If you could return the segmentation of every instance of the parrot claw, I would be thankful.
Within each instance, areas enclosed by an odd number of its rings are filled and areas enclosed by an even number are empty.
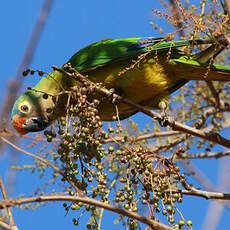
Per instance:
[[[113,88],[109,89],[109,92],[110,90],[108,97],[111,98],[111,102],[114,104],[116,104],[118,100],[118,96],[116,94],[116,90]]]
[[[167,114],[164,114],[164,115],[161,113],[162,118],[159,122],[159,123],[162,127],[166,127],[174,122],[174,119],[171,117],[167,116]]]
[[[166,127],[171,123],[173,118],[168,116],[166,112],[167,106],[167,105],[164,101],[160,101],[160,103],[158,105],[161,112],[160,114],[162,118],[159,122],[162,127]]]
[[[117,104],[118,100],[118,96],[117,95],[113,95],[112,100],[112,101],[113,104]]]

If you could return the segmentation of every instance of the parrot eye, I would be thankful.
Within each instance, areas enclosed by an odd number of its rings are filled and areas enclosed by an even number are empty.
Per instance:
[[[30,104],[29,103],[24,101],[25,102],[20,103],[18,107],[18,108],[21,112],[26,113],[30,112],[31,108]]]
[[[18,108],[21,112],[26,113],[30,112],[31,108],[31,107],[27,102],[23,102],[19,104]]]
[[[29,109],[27,105],[21,105],[20,109],[22,110],[20,111],[27,112],[28,112]]]
[[[43,99],[47,100],[48,98],[48,94],[44,93],[46,94],[43,94],[42,98],[43,96]]]

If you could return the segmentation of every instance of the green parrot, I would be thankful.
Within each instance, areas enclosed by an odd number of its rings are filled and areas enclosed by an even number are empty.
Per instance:
[[[171,41],[167,41],[161,38],[137,38],[111,39],[103,40],[92,44],[80,50],[70,58],[67,63],[71,63],[72,67],[82,74],[87,75],[89,80],[93,82],[101,82],[106,88],[115,90],[119,94],[124,97],[129,99],[138,104],[152,108],[157,108],[160,102],[167,99],[169,95],[181,87],[190,80],[230,81],[230,67],[218,65],[210,65],[210,60],[223,50],[224,46],[212,44],[204,50],[196,54],[187,56],[181,50],[182,47],[191,46],[191,43],[200,44],[206,43],[201,40],[193,41],[185,40]],[[80,83],[75,80],[68,78],[58,71],[54,71],[41,79],[37,85],[20,96],[15,102],[11,113],[12,124],[21,135],[25,134],[28,132],[34,132],[43,130],[61,116],[65,115],[67,102],[66,97],[59,96],[58,102],[53,101],[53,96]],[[115,106],[106,98],[101,100],[99,107],[99,113],[102,120],[107,121],[111,120],[116,113]],[[120,119],[126,118],[139,111],[121,102],[117,104]]]

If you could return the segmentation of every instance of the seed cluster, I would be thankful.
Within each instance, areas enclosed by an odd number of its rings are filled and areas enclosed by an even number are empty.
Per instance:
[[[165,216],[166,220],[170,224],[176,229],[180,229],[185,225],[192,229],[192,223],[189,219],[187,223],[178,208],[183,199],[180,188],[185,182],[185,175],[180,173],[180,169],[170,160],[161,156],[142,141],[135,141],[129,137],[130,127],[136,132],[138,128],[135,123],[131,122],[129,127],[123,127],[120,122],[107,128],[103,124],[99,115],[98,107],[101,102],[95,90],[96,85],[86,80],[73,87],[71,92],[66,92],[66,113],[67,115],[59,120],[55,130],[46,130],[44,133],[48,142],[53,142],[54,139],[60,141],[58,145],[55,141],[56,150],[55,161],[62,170],[64,176],[62,180],[65,184],[70,181],[78,190],[70,186],[66,188],[68,193],[72,196],[79,195],[79,191],[90,197],[125,209],[134,212],[145,210],[149,218],[156,220],[161,216]],[[86,212],[90,212],[90,218],[87,224],[87,229],[98,229],[98,224],[102,215],[101,210],[92,205],[86,205],[80,202],[70,204],[64,203],[63,206],[66,212],[73,211],[78,211],[78,217],[72,219],[74,225],[78,226],[82,216]],[[125,223],[129,228],[134,230],[140,228],[138,221],[128,218]],[[64,67],[66,71],[73,73],[75,71],[69,64]],[[37,71],[26,70],[24,75],[35,73]],[[117,222],[123,222],[122,218],[119,218]],[[115,122],[119,117],[112,117]],[[42,72],[38,72],[42,77]]]
[[[163,158],[157,157],[149,159],[145,157],[148,150],[141,147],[134,149],[130,147],[117,150],[116,155],[121,157],[116,159],[118,166],[117,171],[121,171],[119,180],[120,184],[119,189],[116,193],[115,203],[122,204],[125,209],[136,212],[141,208],[148,207],[149,211],[149,217],[153,219],[157,219],[157,213],[161,213],[166,216],[169,223],[170,223],[179,229],[184,225],[185,221],[183,217],[177,208],[177,204],[182,202],[183,198],[182,194],[180,191],[180,184],[185,182],[185,175],[180,173],[179,167],[176,166],[168,160]],[[176,212],[180,216],[177,222],[175,216]]]
[[[180,191],[180,187],[185,180],[184,174],[180,174],[180,169],[169,160],[153,153],[147,146],[141,143],[136,143],[129,139],[127,132],[118,121],[117,127],[110,127],[106,130],[103,130],[103,125],[99,115],[98,106],[100,103],[96,96],[94,87],[86,81],[82,84],[74,88],[72,93],[67,95],[67,116],[60,119],[56,134],[50,131],[45,132],[48,141],[50,142],[55,138],[61,139],[57,151],[64,174],[62,181],[70,181],[80,190],[86,195],[100,200],[103,202],[114,204],[132,212],[136,212],[141,209],[148,209],[149,218],[158,219],[158,215],[166,216],[168,222],[179,229],[185,224],[184,218],[178,209],[177,204],[182,202],[183,197]],[[79,210],[82,216],[84,212],[91,212],[91,217],[87,225],[87,229],[98,229],[98,223],[101,216],[101,210],[91,205],[85,205],[80,202],[68,205],[65,202],[64,207],[66,211],[73,210]],[[138,223],[134,220],[128,218],[126,223],[130,229],[138,229]],[[68,190],[69,194],[73,196],[78,195],[74,189],[69,187]],[[78,225],[81,217],[73,218],[73,224]],[[190,221],[186,225],[191,226]],[[114,120],[118,119],[114,116]],[[147,157],[151,154],[151,158]]]
[[[90,196],[94,198],[98,197],[102,202],[108,202],[108,197],[109,191],[107,188],[107,175],[104,169],[104,162],[101,160],[106,152],[103,144],[104,140],[108,138],[108,134],[103,129],[101,120],[97,109],[100,102],[94,95],[94,88],[90,86],[86,81],[85,84],[75,87],[72,93],[67,96],[67,116],[60,119],[56,134],[53,130],[44,132],[48,142],[52,142],[56,136],[60,141],[57,151],[64,174],[65,175],[62,179],[63,182],[67,180],[72,182],[77,188],[86,194],[90,193]],[[64,204],[65,211],[74,210],[82,210],[91,212],[91,220],[86,227],[89,229],[97,229],[97,222],[94,220],[98,219],[98,211],[94,206],[86,205],[82,205],[82,203],[75,203],[71,205]],[[77,195],[73,189],[68,188],[69,195]],[[78,226],[79,218],[74,218],[72,223]],[[111,147],[107,150],[111,152]],[[88,188],[90,184],[92,188]]]

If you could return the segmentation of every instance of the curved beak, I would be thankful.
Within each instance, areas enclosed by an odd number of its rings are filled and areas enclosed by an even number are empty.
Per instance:
[[[21,126],[28,132],[35,132],[44,130],[48,125],[48,121],[45,118],[41,117],[32,117],[27,119],[26,119],[25,123]]]
[[[24,135],[29,132],[36,132],[44,130],[49,124],[47,120],[43,117],[35,117],[27,118],[18,116],[20,115],[16,115],[12,118],[12,122],[14,127],[18,132],[19,134]]]

